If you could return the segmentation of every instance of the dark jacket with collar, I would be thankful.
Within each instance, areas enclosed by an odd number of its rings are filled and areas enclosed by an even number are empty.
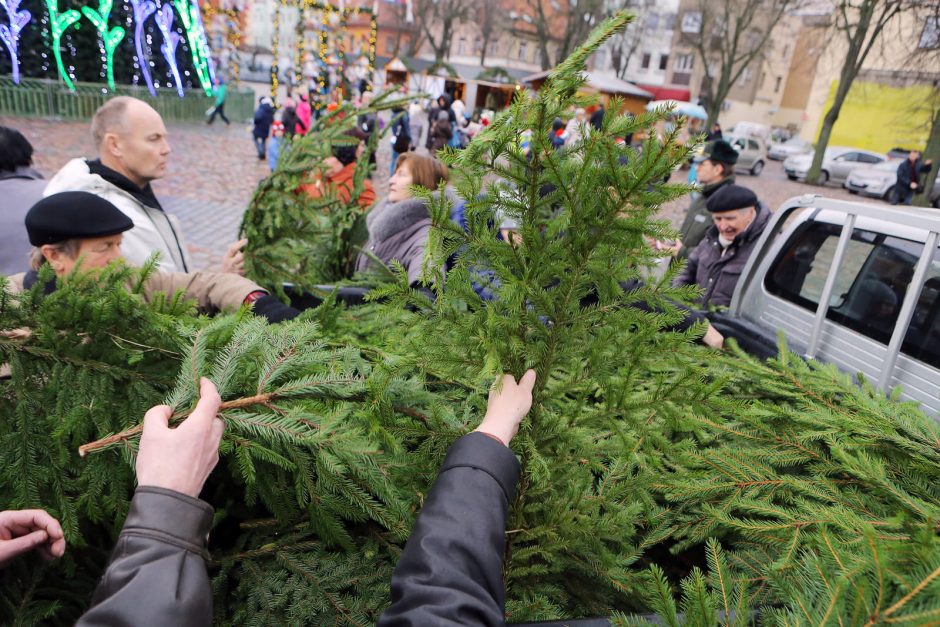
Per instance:
[[[168,625],[183,627],[209,626],[212,622],[212,594],[206,567],[208,556],[206,548],[213,510],[207,503],[168,489],[142,486],[135,493],[125,523],[112,554],[111,561],[94,594],[91,607],[77,622],[77,627],[126,625],[162,627]]]
[[[451,447],[392,577],[392,604],[384,612],[377,623],[379,627],[456,624],[465,625],[505,625],[505,604],[502,565],[505,548],[505,528],[509,505],[513,499],[520,472],[519,462],[509,448],[481,433],[469,433]]]
[[[25,217],[30,208],[42,198],[46,183],[38,172],[29,166],[22,166],[13,171],[0,171],[0,226],[0,275],[12,275],[26,266],[31,248],[25,227]]]
[[[704,305],[729,306],[734,290],[746,263],[769,221],[770,211],[763,203],[759,203],[756,214],[750,226],[736,237],[723,255],[716,226],[712,225],[702,242],[691,251],[685,267],[675,281],[675,285],[691,285],[696,284],[704,290],[700,302]]]
[[[920,186],[920,175],[929,173],[932,166],[924,164],[920,158],[913,164],[909,159],[905,159],[898,167],[897,172],[897,185],[905,191],[911,189],[911,183],[915,183],[919,190]]]
[[[719,189],[736,181],[733,174],[718,182],[703,187],[700,193],[695,195],[688,209],[684,220],[679,230],[682,247],[678,254],[678,258],[686,258],[691,250],[699,244],[713,225],[711,214],[706,207],[707,199]]]

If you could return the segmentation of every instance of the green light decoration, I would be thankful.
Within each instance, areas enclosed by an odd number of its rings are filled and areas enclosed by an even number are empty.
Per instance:
[[[52,38],[52,49],[60,76],[70,90],[74,92],[75,88],[74,84],[65,68],[62,58],[61,51],[61,38],[66,30],[81,19],[81,15],[78,10],[68,9],[60,14],[58,8],[58,0],[44,0],[49,14],[50,31]]]
[[[98,10],[93,9],[87,6],[82,6],[81,11],[89,21],[93,23],[98,31],[106,52],[106,68],[108,85],[111,90],[115,89],[113,70],[113,58],[115,50],[125,35],[125,29],[120,26],[108,29],[108,21],[112,7],[112,0],[100,0]]]
[[[199,9],[196,0],[172,0],[187,36],[195,70],[201,85],[208,96],[212,96],[212,82],[210,74],[208,55],[208,48],[206,42]]]

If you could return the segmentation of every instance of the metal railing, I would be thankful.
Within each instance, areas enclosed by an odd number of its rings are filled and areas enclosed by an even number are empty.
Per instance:
[[[0,115],[88,120],[107,99],[119,95],[133,96],[147,102],[156,109],[166,122],[199,122],[205,119],[206,110],[214,104],[214,99],[206,96],[201,89],[185,89],[185,97],[180,98],[175,90],[159,90],[156,97],[150,95],[145,87],[120,85],[111,91],[106,85],[94,83],[75,83],[76,91],[72,92],[61,82],[49,79],[22,78],[20,84],[15,84],[9,76],[0,76]],[[248,89],[236,90],[230,87],[226,99],[226,115],[234,121],[241,122],[252,119],[255,103],[254,92]]]

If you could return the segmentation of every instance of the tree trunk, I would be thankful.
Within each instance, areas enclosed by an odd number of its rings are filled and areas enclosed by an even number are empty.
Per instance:
[[[831,134],[840,114],[842,106],[847,96],[857,74],[855,60],[847,59],[842,71],[832,106],[825,114],[819,136],[816,143],[812,164],[807,174],[806,182],[814,185],[818,183],[821,172],[825,150],[828,145]]]
[[[924,153],[923,161],[932,160],[933,162],[930,172],[925,175],[924,186],[924,190],[922,195],[915,196],[915,204],[922,206],[930,206],[930,197],[937,176],[938,168],[940,168],[940,102],[937,101],[930,133]],[[935,95],[940,97],[940,92]]]

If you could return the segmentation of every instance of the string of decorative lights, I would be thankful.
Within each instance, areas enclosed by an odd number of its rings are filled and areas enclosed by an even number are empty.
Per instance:
[[[280,3],[275,7],[273,25],[272,57],[271,74],[271,96],[273,101],[277,104],[277,94],[279,86],[278,76],[279,72],[278,64],[279,60],[280,21],[281,10],[287,6],[287,0],[280,0]]]
[[[225,9],[220,9],[207,4],[202,6],[202,13],[204,22],[210,22],[216,17],[221,15],[225,17],[225,39],[232,47],[233,52],[238,50],[241,44],[242,33],[240,19],[241,13],[237,8]],[[234,82],[236,86],[240,85],[240,68],[236,54],[229,54],[228,61],[228,71],[229,79]]]
[[[371,8],[365,7],[346,8],[343,3],[338,7],[333,4],[310,0],[281,0],[280,9],[287,9],[293,2],[300,12],[298,24],[307,24],[304,16],[306,10],[315,10],[320,12],[318,53],[320,64],[318,75],[318,83],[320,94],[325,93],[328,69],[332,65],[338,65],[345,70],[346,56],[346,42],[345,38],[348,28],[348,17],[363,14],[370,15],[368,46],[366,56],[368,76],[366,80],[371,90],[375,67],[378,23],[377,19],[378,3]],[[278,51],[280,47],[280,15],[276,10],[274,20],[274,31],[272,49],[274,58],[271,75],[271,94],[275,97],[279,84],[277,74]],[[298,84],[302,81],[303,61],[303,54],[305,50],[309,52],[310,44],[303,35],[297,35],[296,41],[294,68]],[[330,63],[329,53],[331,30],[334,40],[333,51],[336,55],[334,62]],[[322,107],[322,103],[316,101],[310,104],[318,109]],[[337,28],[331,29],[334,24]]]

